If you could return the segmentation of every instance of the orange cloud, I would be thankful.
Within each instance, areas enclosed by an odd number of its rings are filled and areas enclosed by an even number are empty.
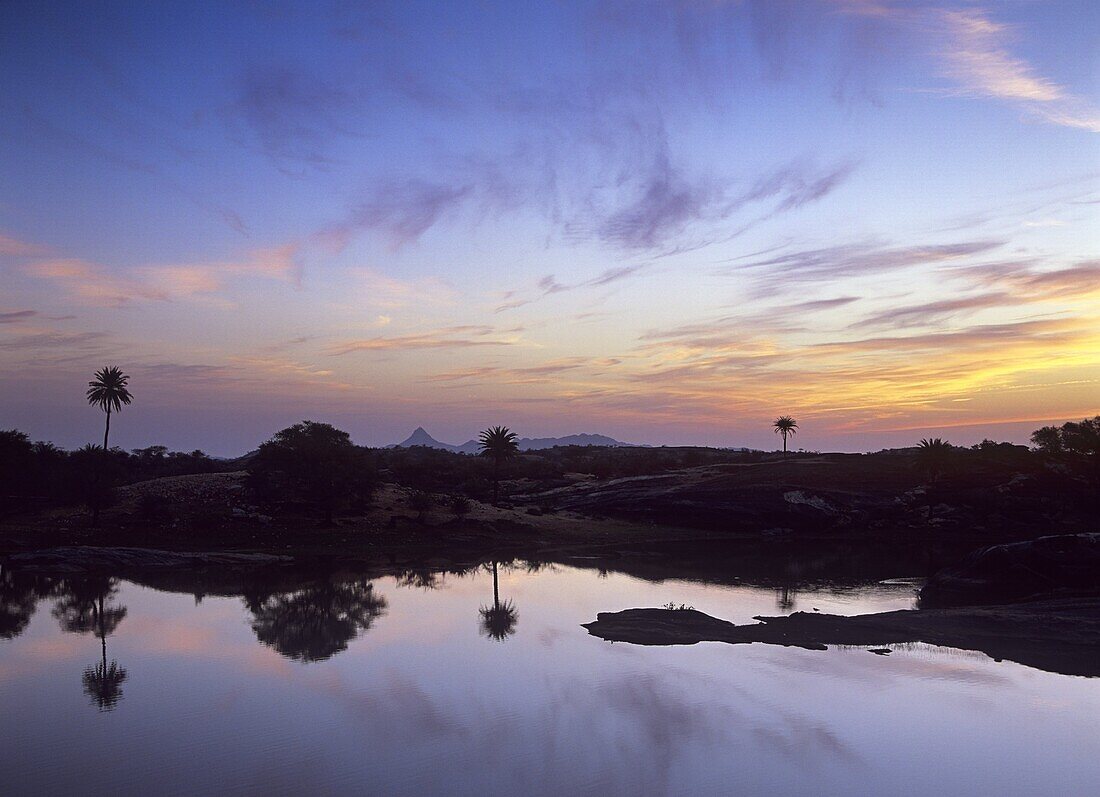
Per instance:
[[[49,254],[48,248],[36,244],[25,242],[4,234],[0,234],[0,256],[21,257],[29,257],[44,256]]]
[[[281,247],[255,250],[241,260],[193,264],[150,265],[116,271],[102,265],[79,259],[59,259],[33,262],[23,269],[28,275],[58,283],[75,297],[94,304],[123,305],[137,300],[164,301],[213,297],[224,292],[230,279],[255,277],[285,281],[297,280],[298,274],[296,259],[298,244],[289,244]]]

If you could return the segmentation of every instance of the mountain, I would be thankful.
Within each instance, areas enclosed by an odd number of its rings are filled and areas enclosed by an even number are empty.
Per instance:
[[[633,444],[625,443],[604,435],[594,434],[576,434],[562,437],[534,438],[521,438],[517,441],[520,451],[535,450],[567,445],[588,446],[633,447]],[[460,445],[453,445],[436,440],[422,427],[418,427],[411,435],[402,442],[388,447],[402,447],[421,446],[468,454],[477,454],[479,450],[478,440],[470,440]]]
[[[461,447],[441,442],[435,439],[422,427],[417,427],[408,438],[401,442],[387,447],[405,447],[422,446],[455,452],[459,452]]]

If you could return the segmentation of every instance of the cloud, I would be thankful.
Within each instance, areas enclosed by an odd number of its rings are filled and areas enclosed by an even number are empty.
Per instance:
[[[366,339],[346,341],[334,347],[330,353],[337,356],[357,352],[430,349],[456,349],[491,346],[508,346],[518,344],[518,328],[510,330],[499,330],[495,327],[482,325],[460,325],[423,332],[391,337],[377,337]]]
[[[563,373],[583,371],[588,375],[600,374],[621,363],[621,359],[611,358],[566,357],[547,361],[538,365],[513,367],[485,366],[452,370],[427,377],[428,381],[449,382],[483,381],[498,384],[530,384],[554,382]]]
[[[852,174],[856,167],[855,162],[842,162],[822,172],[806,164],[790,164],[760,178],[752,188],[738,199],[734,207],[739,207],[748,202],[761,200],[778,196],[780,200],[775,209],[775,214],[799,208],[822,198],[839,186]]]
[[[290,159],[317,165],[326,163],[327,138],[340,129],[340,114],[350,108],[353,98],[344,90],[336,88],[304,72],[285,65],[250,69],[243,77],[234,109],[251,129],[268,155],[276,159]]]
[[[475,188],[474,184],[454,185],[416,180],[390,183],[372,193],[371,197],[351,209],[345,219],[320,232],[319,238],[339,250],[344,248],[354,234],[363,230],[381,232],[395,250],[417,240],[443,217],[459,208],[465,200],[473,195]]]
[[[715,213],[723,193],[709,180],[691,182],[683,174],[672,168],[667,151],[658,152],[648,172],[636,178],[639,185],[639,197],[615,211],[600,224],[598,231],[600,239],[626,249],[648,249],[662,244],[670,238],[682,232],[687,224]]]
[[[10,236],[0,234],[0,256],[19,257],[30,257],[45,256],[49,254],[48,248],[40,245],[22,241]]]
[[[0,312],[0,324],[8,324],[19,323],[38,315],[37,311],[31,310],[21,310],[17,311]]]
[[[79,259],[63,259],[37,262],[25,267],[26,274],[58,283],[73,296],[91,303],[120,306],[136,299],[163,301],[169,298],[165,292],[139,280],[116,275],[99,265]]]
[[[50,352],[61,350],[98,350],[102,341],[107,337],[105,333],[99,332],[81,332],[67,333],[51,331],[45,331],[21,335],[0,341],[0,350],[11,351],[46,351]]]
[[[1018,33],[1013,27],[995,20],[987,11],[977,7],[954,8],[912,8],[883,3],[839,0],[840,9],[849,14],[890,21],[904,30],[926,40],[942,75],[954,83],[956,87],[943,93],[959,96],[984,97],[1013,103],[1030,115],[1052,124],[1100,133],[1100,110],[1049,78],[1043,76],[1027,61],[1012,54],[1009,48]]]
[[[720,274],[744,276],[748,274],[758,276],[761,292],[775,292],[791,282],[829,282],[846,277],[860,277],[912,267],[940,264],[986,253],[1004,245],[1005,241],[979,240],[947,244],[932,244],[897,247],[868,244],[853,244],[817,249],[796,250],[765,259],[753,260],[723,269]]]
[[[967,312],[1012,304],[1010,294],[997,292],[976,295],[957,299],[941,300],[899,307],[876,313],[850,325],[850,328],[887,326],[897,328],[927,325],[940,322]]]
[[[1100,293],[1100,260],[1087,260],[1062,269],[1043,270],[1035,268],[1035,261],[987,264],[951,269],[945,272],[950,276],[986,287],[1001,287],[1011,291],[1012,295],[1022,302],[1040,300],[1064,300],[1090,297]]]
[[[371,306],[390,309],[424,306],[440,306],[453,305],[457,300],[456,290],[438,277],[424,277],[406,280],[380,273],[372,269],[357,269],[352,272],[362,291],[361,299]],[[385,319],[389,322],[389,316],[378,316]]]
[[[502,298],[506,300],[495,308],[494,312],[498,313],[530,304],[550,295],[574,290],[587,287],[603,287],[633,277],[648,267],[644,264],[621,266],[608,268],[595,277],[572,284],[564,284],[557,281],[556,277],[552,274],[544,276],[537,281],[536,286],[538,292],[535,296],[528,298],[515,298],[517,291],[507,291]]]
[[[255,250],[241,260],[195,264],[143,266],[115,271],[99,264],[79,259],[58,259],[32,262],[23,268],[31,276],[60,284],[74,297],[96,304],[122,306],[138,300],[151,301],[170,301],[214,296],[223,293],[230,278],[263,278],[284,281],[298,280],[298,268],[296,264],[297,243],[279,247]]]

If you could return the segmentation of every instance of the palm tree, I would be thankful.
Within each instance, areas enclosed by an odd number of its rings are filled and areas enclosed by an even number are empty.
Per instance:
[[[110,424],[110,417],[112,412],[120,412],[123,405],[130,405],[133,397],[127,388],[129,376],[122,373],[120,368],[112,366],[107,366],[95,373],[95,379],[90,382],[86,395],[88,404],[101,407],[106,412],[106,421],[103,448],[107,452]]]
[[[777,418],[773,424],[775,433],[781,434],[783,441],[783,452],[785,458],[787,451],[787,442],[788,436],[793,436],[796,432],[798,428],[797,422],[790,416],[785,415]]]
[[[503,641],[515,632],[515,628],[518,621],[518,612],[513,602],[508,600],[501,604],[499,598],[497,561],[492,561],[493,585],[493,607],[482,606],[479,610],[481,621],[481,630],[487,637],[499,641]]]
[[[493,458],[494,465],[493,472],[493,503],[497,503],[499,496],[499,478],[501,465],[503,461],[515,455],[518,451],[517,435],[506,427],[496,426],[483,431],[478,438],[482,456],[489,456]]]
[[[922,439],[918,445],[917,456],[917,466],[928,474],[930,482],[935,483],[943,471],[950,457],[953,447],[950,443],[939,438]]]

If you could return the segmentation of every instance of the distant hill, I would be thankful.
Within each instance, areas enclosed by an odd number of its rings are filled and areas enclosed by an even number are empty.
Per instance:
[[[562,437],[534,438],[521,438],[517,441],[520,451],[536,450],[568,445],[587,446],[633,447],[633,444],[625,443],[604,435],[594,434],[576,434]],[[475,454],[479,451],[478,440],[470,440],[460,445],[450,444],[435,440],[423,427],[419,427],[404,441],[387,447],[403,447],[422,446],[450,451],[458,453]]]

